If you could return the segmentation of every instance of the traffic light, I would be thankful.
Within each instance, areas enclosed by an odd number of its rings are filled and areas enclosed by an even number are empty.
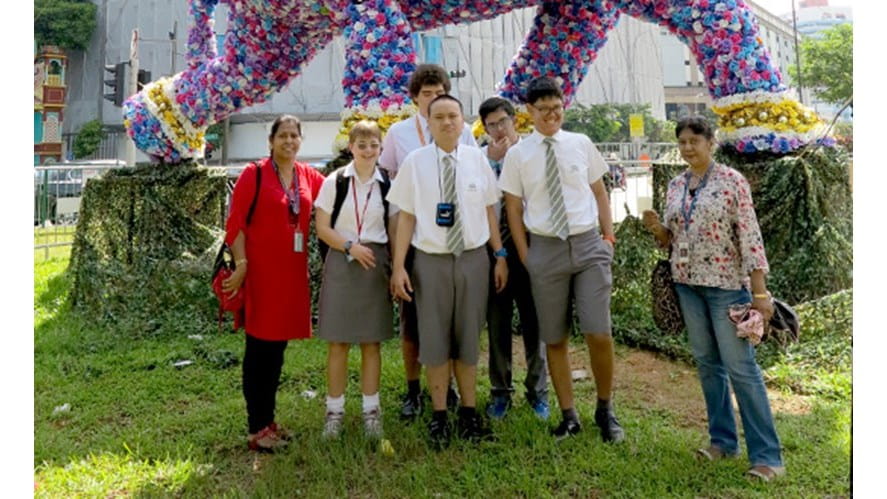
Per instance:
[[[108,87],[109,92],[103,94],[104,99],[111,101],[116,107],[121,107],[124,99],[125,85],[125,69],[127,63],[123,62],[111,65],[105,65],[104,70],[108,73],[110,77],[104,80],[104,84]]]
[[[143,87],[150,83],[152,81],[152,77],[151,72],[147,70],[139,69],[138,71],[138,75],[137,79],[138,83],[138,90],[141,91]]]

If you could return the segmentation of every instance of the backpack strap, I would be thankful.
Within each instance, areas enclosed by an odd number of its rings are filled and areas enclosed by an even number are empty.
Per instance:
[[[340,168],[336,173],[336,193],[332,212],[331,216],[330,227],[334,228],[341,211],[344,202],[348,194],[349,180],[344,174],[344,168]]]
[[[386,170],[378,167],[378,170],[382,177],[382,179],[379,183],[381,192],[384,211],[384,220],[383,220],[386,232],[388,231],[389,219],[389,203],[387,199],[387,195],[391,186],[391,181]]]
[[[253,163],[256,167],[255,189],[254,196],[247,214],[246,221],[246,226],[250,225],[252,217],[254,213],[259,195],[261,183],[262,171],[261,165]]]

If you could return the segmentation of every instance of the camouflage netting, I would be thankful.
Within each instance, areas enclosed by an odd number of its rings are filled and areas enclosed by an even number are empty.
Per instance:
[[[221,240],[221,229],[226,206],[227,179],[223,171],[215,171],[191,165],[161,168],[153,167],[109,171],[104,177],[90,180],[84,193],[69,269],[73,277],[72,302],[75,308],[95,320],[120,326],[136,336],[150,334],[162,326],[168,331],[202,331],[215,320],[217,305],[209,284],[212,263]]]

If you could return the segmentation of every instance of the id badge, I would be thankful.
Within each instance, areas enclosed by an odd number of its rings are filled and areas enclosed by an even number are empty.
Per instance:
[[[436,215],[436,225],[444,227],[453,227],[455,220],[455,204],[442,202],[437,204]]]
[[[685,242],[680,242],[678,245],[678,263],[683,264],[688,264],[690,260],[690,248],[689,243]]]
[[[294,232],[294,240],[293,251],[297,253],[303,252],[303,234],[299,231]]]

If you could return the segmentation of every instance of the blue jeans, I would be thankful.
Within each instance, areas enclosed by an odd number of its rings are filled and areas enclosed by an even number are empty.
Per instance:
[[[754,347],[746,340],[737,337],[735,325],[728,318],[728,309],[731,304],[751,302],[751,297],[747,289],[732,290],[676,283],[676,289],[706,402],[711,445],[718,447],[727,454],[736,454],[739,450],[737,433],[730,391],[731,383],[738,402],[750,461],[752,465],[782,466],[780,444],[775,428],[766,390],[760,369],[755,359]]]

